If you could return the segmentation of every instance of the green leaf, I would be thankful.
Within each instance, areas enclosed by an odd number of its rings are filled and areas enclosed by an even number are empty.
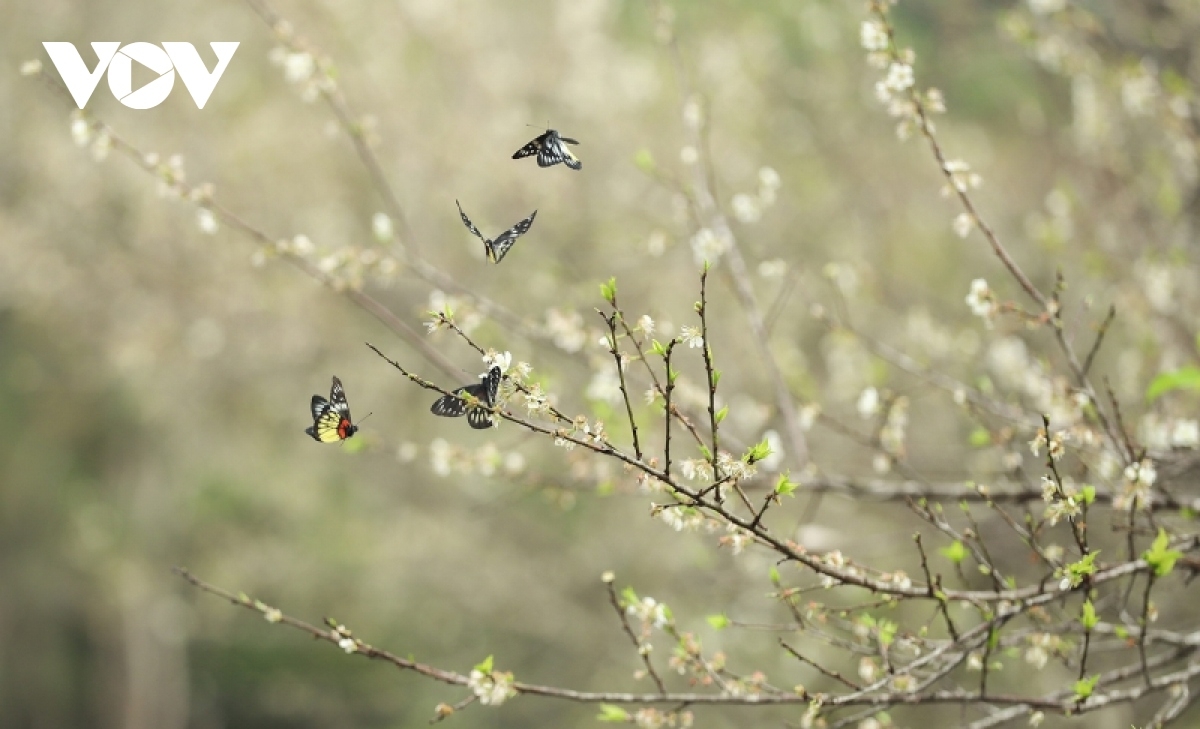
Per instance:
[[[1095,573],[1096,569],[1094,562],[1096,557],[1101,551],[1097,550],[1086,555],[1076,562],[1066,566],[1067,576],[1069,577],[1071,586],[1075,587],[1082,583],[1086,577]]]
[[[353,454],[361,452],[366,449],[367,443],[365,438],[348,438],[342,441],[342,449],[344,452]]]
[[[764,439],[750,448],[742,458],[745,463],[752,464],[761,461],[772,453],[768,440]]]
[[[617,289],[615,276],[606,282],[601,284],[600,286],[602,297],[611,304],[614,304]]]
[[[886,619],[880,619],[878,622],[878,637],[881,645],[885,648],[891,645],[894,641],[899,625]]]
[[[781,577],[777,566],[772,565],[768,573],[769,579],[773,586],[778,587],[781,583]]]
[[[1084,503],[1089,506],[1094,503],[1096,496],[1096,488],[1092,485],[1084,485],[1079,492]]]
[[[1181,551],[1168,549],[1169,543],[1169,535],[1160,527],[1158,534],[1150,549],[1143,553],[1142,557],[1153,569],[1156,577],[1164,577],[1172,571],[1176,561],[1183,556]]]
[[[1098,618],[1093,604],[1089,599],[1083,603],[1080,621],[1085,631],[1090,631],[1098,624]]]
[[[1165,393],[1177,390],[1186,390],[1200,393],[1200,367],[1189,365],[1177,370],[1161,373],[1152,380],[1146,391],[1146,398],[1148,402],[1152,402]]]
[[[651,173],[655,168],[655,162],[649,150],[641,149],[635,153],[634,162],[637,167],[644,172]]]
[[[728,414],[729,406],[725,406],[715,413],[715,422],[720,423],[725,419]]]
[[[798,485],[790,480],[787,473],[780,475],[774,488],[774,494],[781,496],[788,496],[793,495]]]
[[[1075,682],[1073,686],[1074,693],[1077,700],[1081,701],[1085,700],[1092,695],[1094,689],[1099,679],[1099,674],[1084,678]]]
[[[661,356],[665,357],[667,350],[665,345],[664,345],[656,339],[653,339],[651,345],[651,349],[652,353]]]
[[[474,669],[485,675],[489,675],[493,672],[494,664],[493,656],[489,655],[480,663],[473,667]]]
[[[979,448],[987,446],[992,443],[992,437],[990,432],[984,428],[976,428],[969,434],[969,443],[972,447]]]
[[[704,445],[700,443],[699,448],[706,461],[707,460],[710,461],[712,460],[712,454],[710,450]]]
[[[707,616],[706,620],[711,627],[717,630],[721,630],[729,626],[731,623],[730,619],[725,614],[715,614]]]
[[[714,388],[716,388],[722,376],[721,370],[717,369],[713,369],[712,375],[711,386]],[[709,350],[709,355],[711,360],[711,350]]]
[[[625,587],[621,594],[623,603],[622,606],[626,606],[638,603],[641,601],[632,587]]]
[[[1130,635],[1127,628],[1118,625],[1114,627],[1114,634],[1119,638],[1124,639],[1128,639]]]
[[[939,549],[940,554],[941,554],[955,564],[960,564],[966,556],[967,550],[961,541],[957,540],[950,545]]]
[[[631,718],[629,713],[624,709],[620,707],[608,704],[600,704],[600,712],[596,719],[603,722],[620,723],[629,722]]]

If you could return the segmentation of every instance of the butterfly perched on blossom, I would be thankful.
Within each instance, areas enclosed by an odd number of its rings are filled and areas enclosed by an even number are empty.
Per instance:
[[[513,245],[518,237],[524,234],[530,229],[537,214],[536,210],[528,217],[502,233],[493,240],[486,239],[463,211],[460,203],[456,200],[462,221],[472,234],[484,242],[487,259],[494,263],[499,263]]]
[[[480,376],[480,382],[456,389],[451,394],[442,396],[430,407],[433,414],[445,417],[459,417],[465,415],[470,426],[475,429],[486,429],[492,427],[494,422],[490,408],[494,406],[502,375],[500,367],[493,365],[486,374]],[[477,400],[478,404],[468,402],[462,395],[470,395]]]
[[[564,163],[573,170],[581,170],[582,164],[569,149],[567,145],[578,145],[579,141],[569,138],[560,136],[555,129],[547,129],[544,133],[522,147],[512,155],[512,159],[519,159],[536,154],[539,167],[549,167],[560,163]]]
[[[341,381],[334,375],[328,401],[319,395],[313,394],[310,407],[314,423],[305,432],[318,442],[335,442],[344,440],[354,435],[359,428],[352,423],[348,405]]]

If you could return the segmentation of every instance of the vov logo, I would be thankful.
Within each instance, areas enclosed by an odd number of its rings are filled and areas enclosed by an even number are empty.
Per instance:
[[[44,42],[43,45],[79,108],[84,108],[106,70],[110,89],[120,103],[130,108],[143,110],[156,107],[166,99],[174,85],[176,70],[199,109],[203,108],[239,46],[239,42],[209,42],[218,60],[214,70],[210,73],[192,44],[185,42],[163,42],[160,46],[145,42],[134,42],[123,46],[118,42],[92,42],[91,46],[99,59],[95,69],[89,71],[75,46],[69,42]],[[132,65],[134,60],[156,73],[158,77],[136,90],[132,89]]]

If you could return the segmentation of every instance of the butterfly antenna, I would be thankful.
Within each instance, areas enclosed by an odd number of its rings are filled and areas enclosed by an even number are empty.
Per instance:
[[[372,415],[373,415],[373,411],[366,416],[365,416],[357,421],[356,426],[360,425],[364,422]]]

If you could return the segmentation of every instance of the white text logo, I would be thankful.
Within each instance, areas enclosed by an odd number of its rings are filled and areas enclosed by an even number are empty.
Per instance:
[[[132,109],[150,109],[162,103],[173,89],[176,70],[199,109],[203,108],[237,49],[239,42],[213,42],[209,44],[217,57],[217,63],[211,74],[193,45],[186,42],[163,42],[160,46],[145,42],[135,42],[123,46],[118,42],[91,42],[99,61],[94,70],[89,71],[77,49],[70,42],[45,42],[43,45],[79,108],[83,109],[96,87],[102,74],[107,70],[110,89],[119,102]],[[132,64],[135,60],[159,76],[137,90],[132,89]]]

